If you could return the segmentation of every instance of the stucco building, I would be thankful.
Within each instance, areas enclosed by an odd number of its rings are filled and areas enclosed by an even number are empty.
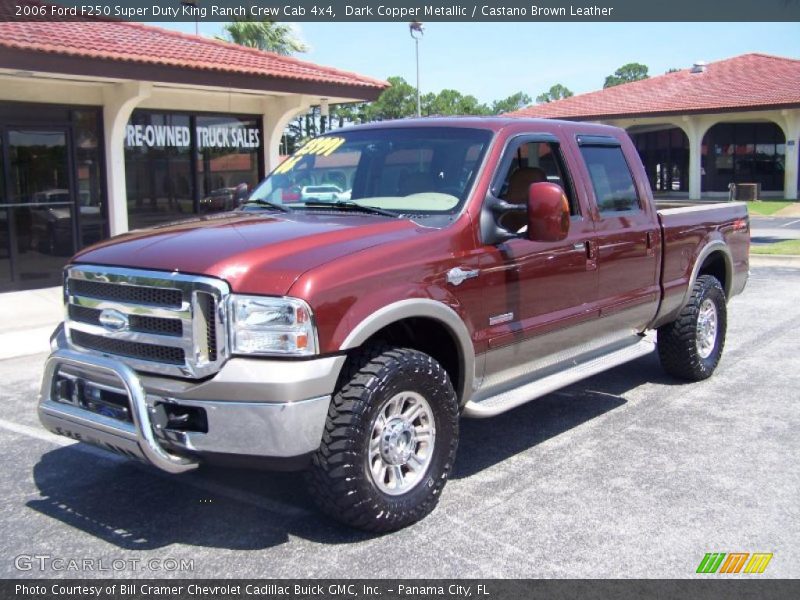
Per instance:
[[[375,99],[386,86],[385,82],[301,60],[136,23],[108,21],[48,22],[6,22],[0,22],[0,290],[59,284],[61,266],[74,251],[103,238],[133,229],[227,208],[241,183],[252,186],[277,164],[279,141],[288,122],[314,105]]]
[[[624,127],[635,141],[655,193],[675,196],[687,196],[692,199],[710,196],[727,195],[729,183],[759,183],[762,197],[798,198],[798,146],[800,135],[800,60],[753,53],[707,64],[699,63],[687,69],[523,109],[512,115],[592,121]]]

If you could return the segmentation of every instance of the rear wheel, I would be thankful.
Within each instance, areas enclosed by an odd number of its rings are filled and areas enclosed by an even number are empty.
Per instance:
[[[665,370],[673,376],[692,381],[698,381],[710,377],[716,368],[721,357],[725,342],[727,318],[725,293],[720,283],[714,276],[702,275],[695,282],[689,302],[682,310],[676,320],[658,329],[657,344],[661,363]]]
[[[332,401],[321,446],[314,456],[307,477],[308,486],[316,502],[325,513],[346,524],[370,531],[385,532],[402,528],[421,519],[433,510],[452,468],[458,443],[458,405],[456,396],[446,371],[430,356],[412,349],[376,345],[365,348],[350,358],[348,369]]]

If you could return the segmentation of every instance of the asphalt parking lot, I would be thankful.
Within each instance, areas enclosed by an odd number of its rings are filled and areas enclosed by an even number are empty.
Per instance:
[[[775,554],[763,577],[800,577],[800,437],[798,331],[800,320],[800,268],[755,267],[746,292],[730,304],[728,340],[721,366],[710,381],[684,385],[662,374],[655,353],[490,420],[463,422],[458,462],[437,510],[423,522],[397,533],[376,537],[348,530],[321,517],[310,504],[299,475],[216,470],[173,477],[49,434],[37,424],[35,402],[44,355],[0,360],[3,381],[0,422],[2,577],[276,577],[604,577],[673,578],[695,577],[696,567],[706,552],[766,552]],[[116,572],[52,570],[54,558],[101,561],[125,567]],[[185,571],[169,571],[183,559]]]

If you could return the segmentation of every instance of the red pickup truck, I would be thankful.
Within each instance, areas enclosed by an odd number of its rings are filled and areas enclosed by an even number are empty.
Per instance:
[[[374,124],[339,130],[309,142],[258,186],[240,210],[116,236],[76,255],[65,271],[66,321],[55,332],[41,390],[39,416],[48,429],[178,473],[213,462],[307,469],[309,489],[322,510],[347,524],[373,531],[391,531],[419,520],[433,509],[455,461],[460,417],[491,417],[599,372],[657,350],[664,368],[674,376],[695,381],[711,376],[720,359],[726,334],[726,301],[743,290],[748,276],[749,222],[745,205],[736,202],[657,210],[635,147],[622,129],[582,123],[500,118],[434,118]],[[291,195],[293,190],[329,185],[342,189],[336,198]]]

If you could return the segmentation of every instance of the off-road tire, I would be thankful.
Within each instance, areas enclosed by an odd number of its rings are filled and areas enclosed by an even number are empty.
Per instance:
[[[320,448],[312,457],[312,463],[306,475],[306,482],[313,499],[323,512],[337,520],[359,529],[380,533],[394,531],[419,521],[434,509],[451,471],[455,459],[459,433],[459,414],[457,397],[446,371],[432,357],[413,349],[392,347],[384,344],[375,344],[360,349],[350,356],[341,376],[331,403]],[[368,450],[373,421],[384,403],[399,392],[415,392],[425,397],[433,415],[435,434],[432,455],[425,474],[415,486],[402,495],[388,495],[378,488],[369,470]]]
[[[676,320],[659,328],[657,332],[657,349],[662,367],[672,376],[691,381],[700,381],[711,376],[719,363],[725,342],[727,318],[725,293],[719,281],[711,275],[703,275],[698,277],[693,287],[689,301],[679,314]],[[702,303],[708,299],[713,303],[716,309],[717,321],[717,332],[713,348],[707,357],[703,357],[698,350],[698,318]]]

